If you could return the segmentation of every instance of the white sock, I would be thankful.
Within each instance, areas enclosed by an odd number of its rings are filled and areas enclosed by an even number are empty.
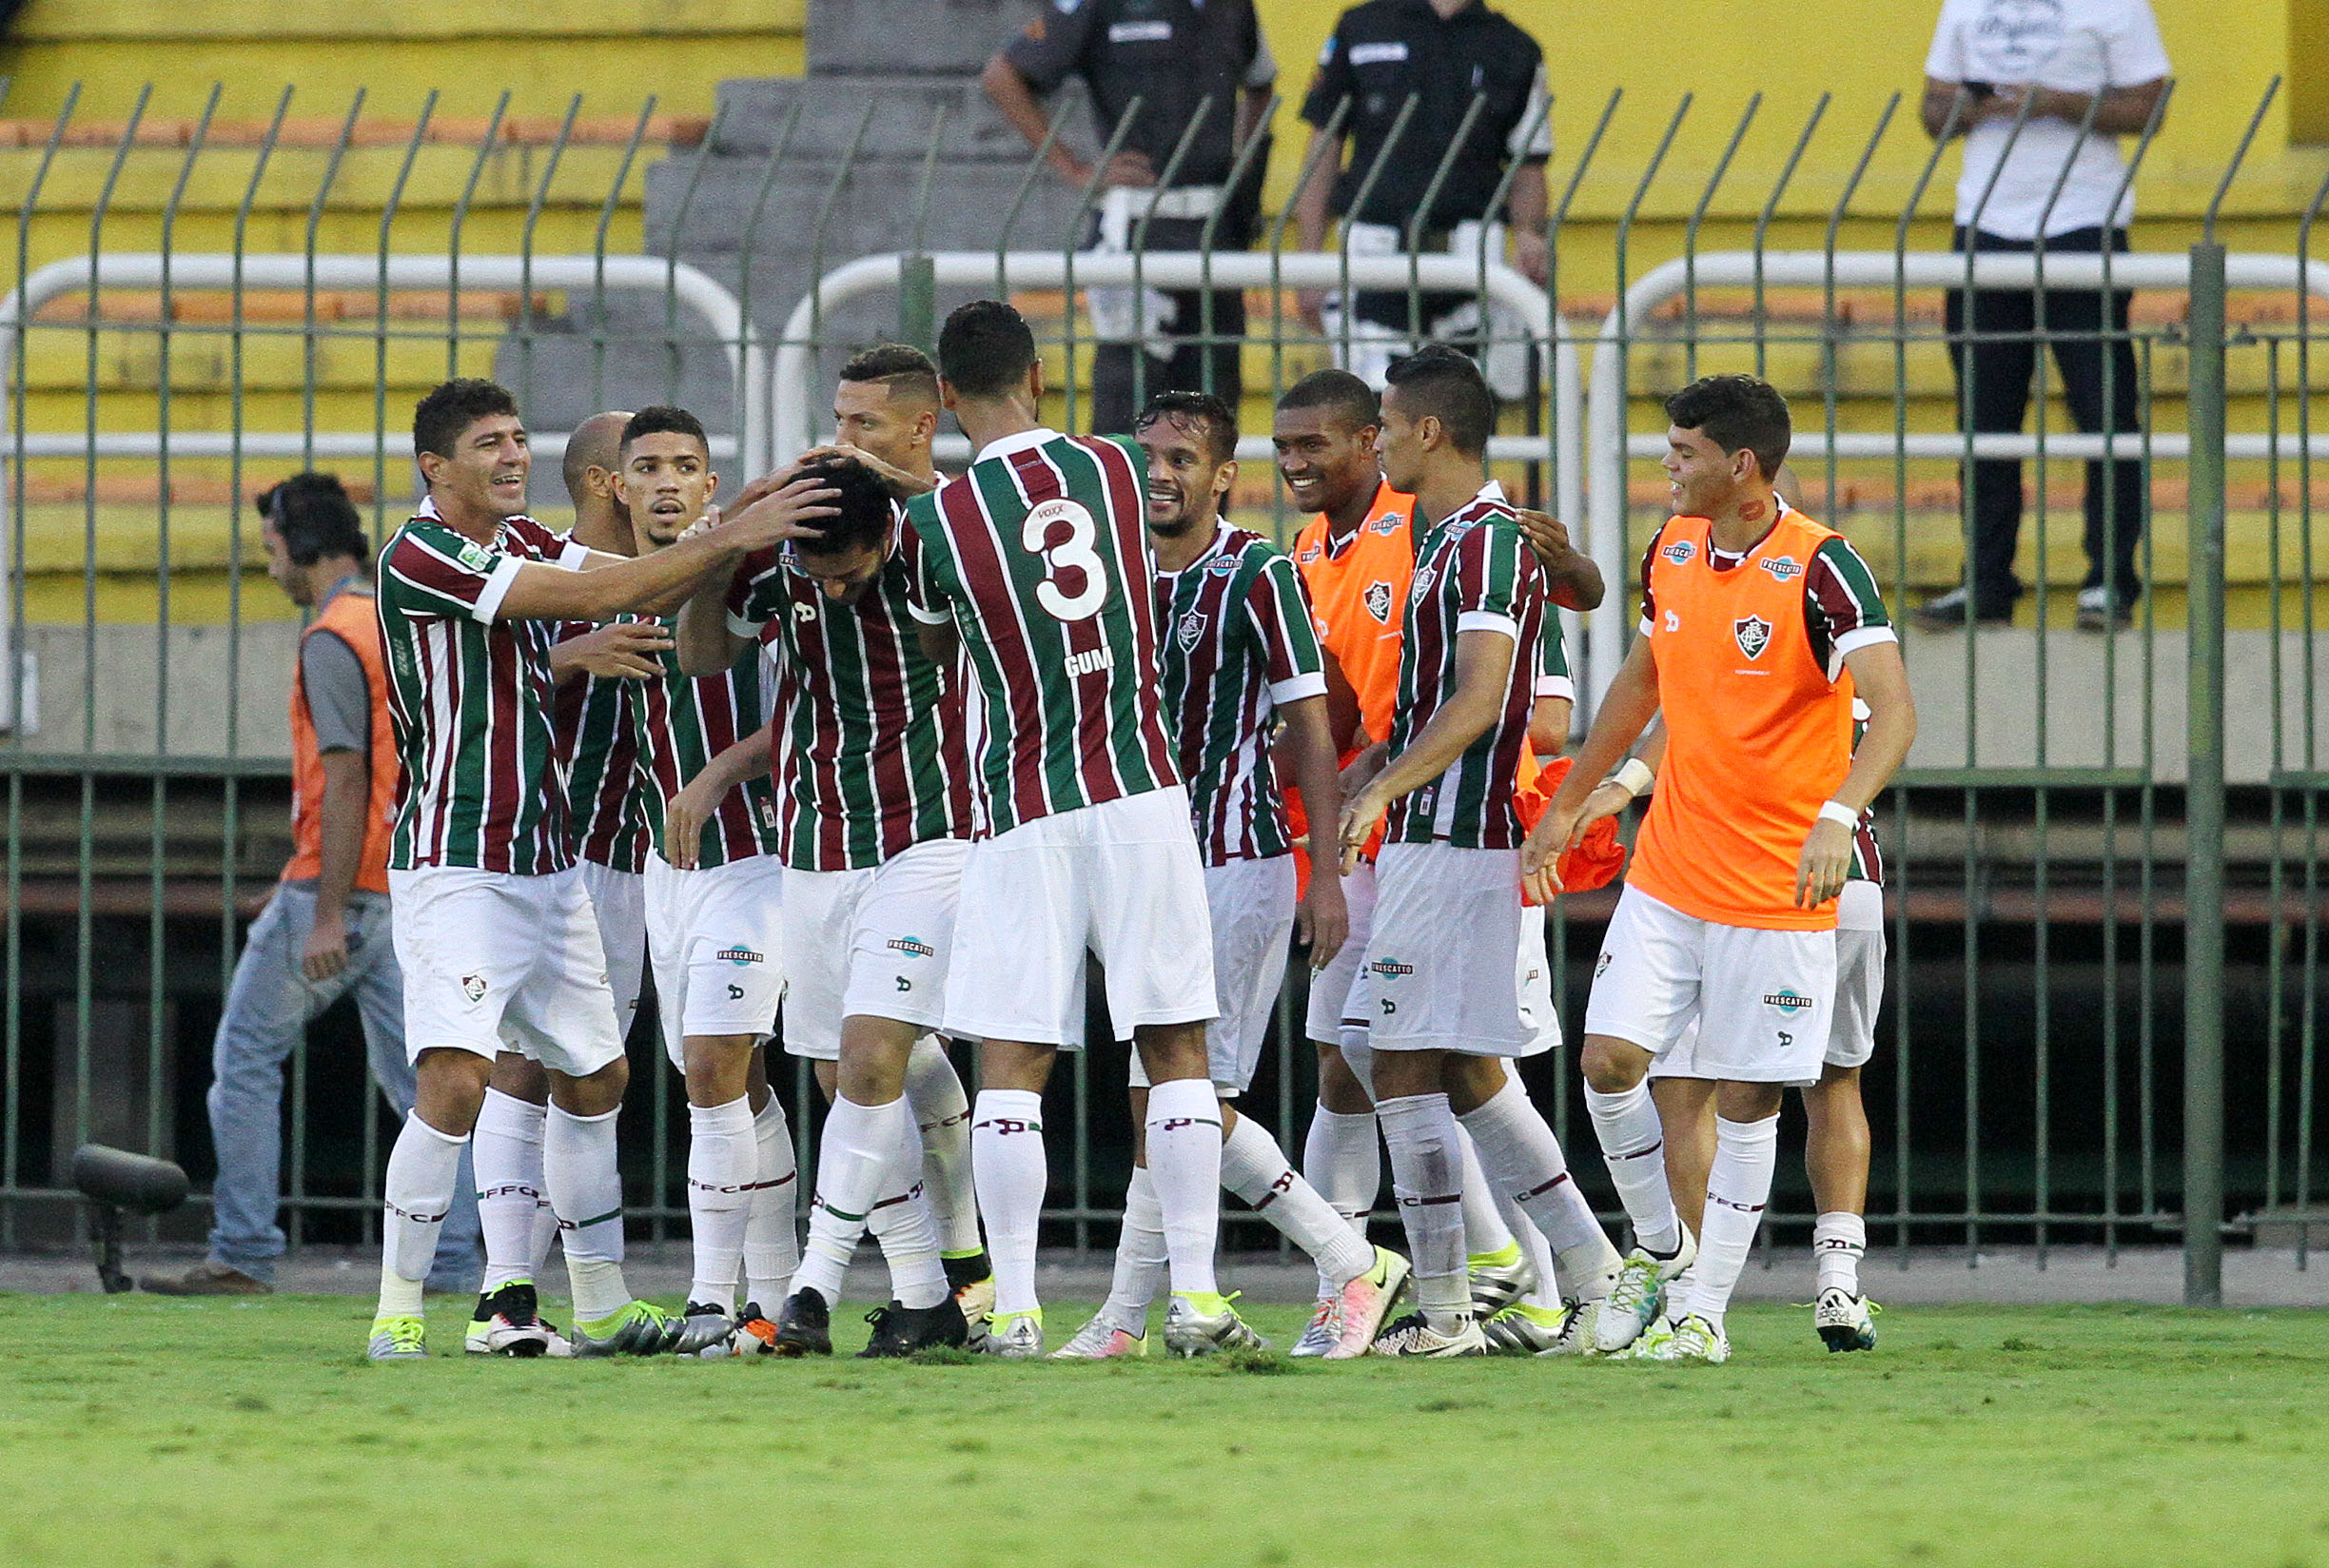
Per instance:
[[[1717,1117],[1716,1149],[1709,1176],[1707,1201],[1694,1272],[1696,1282],[1688,1298],[1690,1310],[1719,1325],[1750,1250],[1769,1199],[1776,1166],[1779,1118],[1775,1115],[1758,1122],[1737,1123]]]
[[[902,1136],[910,1124],[910,1111],[902,1099],[870,1107],[837,1095],[829,1109],[821,1136],[807,1245],[793,1282],[793,1290],[815,1289],[829,1306],[839,1303],[848,1268],[877,1203],[896,1190],[890,1184]]]
[[[1608,1095],[1587,1088],[1586,1097],[1604,1162],[1634,1229],[1637,1244],[1654,1254],[1670,1255],[1680,1246],[1680,1226],[1665,1173],[1662,1128],[1647,1079],[1630,1089]]]
[[[1838,1288],[1855,1297],[1861,1294],[1857,1270],[1866,1246],[1866,1225],[1862,1215],[1847,1211],[1829,1211],[1816,1217],[1812,1245],[1817,1272],[1817,1290]]]
[[[1034,1091],[984,1089],[977,1098],[971,1127],[972,1161],[979,1208],[985,1220],[994,1272],[997,1315],[1039,1310],[1034,1280],[1037,1230],[1048,1183],[1043,1136],[1042,1096]]]
[[[753,1192],[757,1184],[759,1158],[754,1119],[748,1097],[742,1097],[716,1107],[689,1106],[690,1146],[687,1166],[687,1191],[692,1229],[693,1278],[688,1300],[714,1305],[733,1315],[737,1303],[734,1299]]]
[[[941,1250],[947,1257],[973,1257],[983,1250],[970,1155],[969,1105],[964,1085],[941,1043],[935,1036],[924,1036],[911,1048],[907,1069],[906,1095],[921,1138],[922,1177],[939,1231]]]
[[[1458,1121],[1456,1137],[1460,1167],[1461,1211],[1467,1258],[1511,1257],[1517,1244],[1494,1200],[1493,1186],[1488,1180],[1473,1140]]]
[[[616,1122],[620,1108],[592,1117],[577,1117],[554,1104],[549,1107],[544,1141],[545,1187],[557,1215],[570,1279],[574,1312],[577,1323],[590,1323],[616,1313],[632,1300],[623,1276],[624,1243],[622,1195],[616,1152]]]
[[[895,1117],[896,1141],[880,1185],[889,1195],[878,1201],[867,1224],[879,1242],[890,1275],[890,1297],[904,1307],[920,1310],[934,1306],[951,1294],[941,1258],[940,1235],[923,1174],[926,1153],[918,1128],[909,1109]]]
[[[1222,1170],[1222,1118],[1220,1101],[1212,1084],[1206,1079],[1180,1079],[1155,1085],[1149,1091],[1145,1128],[1148,1167],[1156,1192],[1169,1260],[1170,1288],[1177,1297],[1208,1296],[1218,1293],[1215,1266]]]
[[[759,1174],[750,1204],[743,1245],[743,1261],[748,1301],[771,1315],[778,1311],[788,1295],[801,1254],[796,1214],[797,1197],[796,1156],[788,1121],[780,1102],[773,1094],[754,1120]]]
[[[1169,1263],[1161,1214],[1151,1174],[1146,1166],[1135,1166],[1127,1189],[1109,1294],[1099,1314],[1100,1320],[1129,1334],[1145,1337],[1148,1305],[1165,1283]]]
[[[537,1216],[548,1206],[542,1192],[542,1146],[547,1108],[488,1088],[472,1136],[474,1170],[485,1256],[482,1292],[489,1295],[509,1282],[537,1280]]]
[[[1471,1315],[1461,1197],[1458,1187],[1463,1159],[1458,1146],[1459,1129],[1444,1092],[1378,1100],[1378,1112],[1392,1168],[1394,1189],[1409,1245],[1419,1303],[1433,1328],[1447,1333]]]
[[[1222,1153],[1222,1185],[1248,1205],[1317,1261],[1321,1277],[1336,1289],[1372,1270],[1375,1250],[1346,1218],[1338,1212],[1307,1181],[1293,1171],[1277,1141],[1253,1117],[1241,1115],[1224,1141]]]
[[[1380,1134],[1373,1111],[1352,1114],[1334,1112],[1321,1104],[1317,1106],[1305,1139],[1303,1174],[1326,1201],[1363,1236],[1368,1216],[1372,1213],[1381,1184]],[[1331,1295],[1337,1286],[1321,1272],[1320,1296]]]
[[[388,1160],[383,1186],[383,1245],[379,1317],[421,1315],[425,1279],[432,1264],[439,1233],[453,1203],[461,1149],[468,1140],[440,1131],[415,1114],[407,1114]]]
[[[1517,1079],[1509,1079],[1498,1092],[1459,1120],[1472,1137],[1497,1191],[1516,1203],[1553,1252],[1564,1259],[1595,1260],[1591,1271],[1615,1267],[1621,1260],[1580,1195],[1555,1133]]]
[[[1519,1299],[1529,1304],[1549,1309],[1559,1306],[1561,1286],[1553,1250],[1544,1236],[1520,1206],[1498,1184],[1493,1186],[1492,1195],[1500,1215],[1520,1250],[1536,1273],[1536,1284]]]

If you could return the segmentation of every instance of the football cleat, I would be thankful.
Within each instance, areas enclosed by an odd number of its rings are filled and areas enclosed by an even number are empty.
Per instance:
[[[1289,1353],[1294,1358],[1322,1358],[1341,1343],[1341,1299],[1339,1294],[1321,1298],[1317,1303],[1314,1313],[1302,1334]]]
[[[1377,1245],[1375,1268],[1342,1286],[1339,1298],[1338,1342],[1325,1355],[1325,1359],[1356,1359],[1366,1354],[1380,1329],[1409,1283],[1411,1268],[1404,1256]]]
[[[1482,1323],[1535,1289],[1538,1282],[1536,1268],[1517,1243],[1513,1242],[1500,1253],[1473,1255],[1467,1265],[1475,1318]]]
[[[1697,1362],[1718,1364],[1728,1361],[1731,1351],[1724,1327],[1698,1313],[1691,1313],[1660,1337],[1654,1347],[1637,1352],[1634,1359],[1668,1362]]]
[[[856,1354],[858,1359],[905,1359],[926,1349],[962,1347],[967,1342],[968,1326],[953,1300],[949,1297],[928,1308],[909,1308],[894,1300],[868,1314],[865,1321],[872,1325],[872,1334],[867,1346]]]
[[[1612,1360],[1656,1361],[1668,1359],[1668,1348],[1677,1324],[1661,1314],[1621,1351],[1601,1354]]]
[[[1493,1354],[1517,1356],[1549,1354],[1558,1343],[1574,1314],[1566,1305],[1560,1308],[1545,1308],[1527,1302],[1517,1302],[1481,1324],[1481,1331]]]
[[[776,1325],[765,1314],[757,1303],[747,1303],[738,1314],[729,1343],[731,1353],[737,1356],[772,1355],[775,1353]]]
[[[424,1320],[418,1316],[383,1316],[374,1320],[366,1350],[366,1358],[372,1361],[389,1361],[426,1358]]]
[[[1563,1305],[1564,1321],[1554,1343],[1548,1348],[1538,1351],[1537,1355],[1563,1357],[1588,1357],[1596,1354],[1595,1335],[1603,1305],[1603,1297],[1590,1301],[1565,1300]]]
[[[706,1358],[726,1356],[730,1351],[730,1342],[736,1325],[728,1311],[716,1305],[690,1301],[685,1307],[678,1334],[673,1347],[675,1353],[686,1357]]]
[[[1184,1358],[1195,1358],[1230,1350],[1268,1351],[1273,1347],[1242,1320],[1233,1305],[1234,1298],[1216,1294],[1204,1298],[1177,1294],[1172,1297],[1164,1319],[1164,1339],[1167,1353]]]
[[[967,1348],[983,1349],[995,1297],[994,1283],[990,1272],[954,1288],[952,1298],[968,1327]]]
[[[1115,1325],[1097,1316],[1085,1324],[1066,1345],[1051,1354],[1050,1359],[1080,1359],[1100,1360],[1146,1357],[1150,1345],[1145,1332],[1137,1334]]]
[[[1830,1353],[1871,1350],[1877,1345],[1872,1317],[1881,1308],[1862,1296],[1850,1294],[1833,1285],[1820,1292],[1814,1305],[1814,1327]]]
[[[551,1354],[556,1334],[539,1319],[536,1288],[529,1281],[509,1282],[490,1294],[480,1296],[464,1337],[465,1353],[501,1355],[523,1359],[537,1358]]]
[[[1407,1314],[1383,1329],[1370,1348],[1373,1355],[1433,1358],[1484,1356],[1490,1349],[1477,1319],[1466,1317],[1460,1328],[1452,1333],[1443,1333],[1432,1327],[1424,1313],[1418,1311]]]
[[[654,1356],[669,1352],[682,1331],[682,1320],[671,1312],[641,1300],[633,1300],[616,1313],[588,1323],[577,1321],[573,1342],[573,1354],[579,1359],[622,1355]]]
[[[831,1356],[833,1352],[830,1324],[830,1307],[820,1291],[805,1288],[794,1292],[784,1304],[777,1320],[772,1344],[773,1355],[795,1359],[812,1355]]]
[[[1020,1312],[989,1315],[988,1333],[979,1347],[983,1352],[1004,1359],[1041,1359],[1044,1355],[1044,1330],[1041,1308]]]
[[[1637,1245],[1626,1255],[1603,1305],[1595,1327],[1595,1343],[1597,1352],[1609,1355],[1628,1347],[1658,1319],[1664,1303],[1665,1286],[1696,1260],[1696,1240],[1686,1226],[1681,1229],[1681,1245],[1672,1257],[1659,1258]]]

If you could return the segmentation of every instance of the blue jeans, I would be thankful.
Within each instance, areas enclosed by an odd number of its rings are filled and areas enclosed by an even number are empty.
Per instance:
[[[213,1082],[206,1098],[217,1163],[209,1248],[212,1258],[256,1280],[270,1283],[286,1240],[278,1223],[284,1061],[304,1040],[306,1026],[342,996],[353,992],[360,1010],[372,1077],[401,1116],[410,1113],[416,1091],[415,1071],[406,1058],[402,1013],[402,979],[393,950],[389,900],[383,895],[356,892],[347,907],[349,962],[340,974],[320,984],[306,981],[300,967],[314,919],[317,895],[307,888],[283,884],[252,925],[235,970],[214,1041]],[[480,1276],[480,1230],[469,1152],[464,1148],[454,1205],[440,1238],[428,1284],[440,1289],[472,1291]]]

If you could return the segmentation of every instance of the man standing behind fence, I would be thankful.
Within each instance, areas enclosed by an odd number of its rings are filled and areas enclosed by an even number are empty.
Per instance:
[[[302,635],[291,696],[294,853],[271,899],[253,925],[234,974],[214,1043],[214,1080],[206,1097],[217,1166],[208,1258],[181,1276],[145,1280],[146,1289],[170,1295],[267,1294],[286,1240],[279,1223],[283,1063],[314,1019],[344,994],[357,999],[374,1079],[401,1115],[412,1109],[415,1076],[405,1055],[401,972],[392,947],[386,867],[391,806],[399,766],[390,728],[381,640],[368,565],[372,552],[359,515],[337,477],[305,472],[258,498],[270,578],[313,618]],[[464,1170],[428,1277],[433,1287],[466,1290],[475,1273],[478,1227],[474,1194]]]
[[[1928,134],[1967,136],[1955,210],[1954,250],[2059,255],[2126,251],[2132,184],[2116,138],[2144,130],[2161,105],[2170,68],[2147,0],[1946,0],[1928,62],[1921,116]],[[2128,338],[2128,291],[2049,288],[2043,294],[2017,288],[1948,292],[1946,316],[1959,394],[1959,426],[1976,432],[2020,432],[2041,345],[2049,344],[2079,430],[2131,435],[2141,429],[2136,359]],[[1963,480],[1969,498],[1971,554],[1962,585],[1923,606],[1919,617],[1931,626],[2008,621],[2022,588],[2013,569],[2023,500],[2020,459],[1973,460]],[[2084,500],[2086,572],[2077,601],[2077,625],[2098,631],[2127,623],[2143,584],[2136,564],[2145,496],[2139,458],[2086,463]]]
[[[1514,234],[1513,265],[1540,285],[1547,279],[1545,162],[1551,151],[1540,48],[1523,29],[1476,0],[1370,0],[1342,13],[1326,44],[1301,115],[1314,129],[1303,166],[1311,173],[1296,199],[1301,247],[1321,250],[1332,216],[1344,219],[1346,249],[1354,256],[1405,252],[1410,224],[1418,224],[1413,249],[1504,262],[1506,222]],[[1355,302],[1304,289],[1302,315],[1340,344],[1339,361],[1380,391],[1391,360],[1431,338],[1462,343],[1486,338],[1481,301],[1452,293],[1359,292]],[[1508,401],[1527,392],[1525,352],[1517,322],[1496,334],[1512,340],[1500,350],[1478,349],[1492,388]],[[1511,180],[1504,209],[1495,209],[1509,169]],[[1335,126],[1331,156],[1321,147]],[[1340,154],[1346,140],[1352,155],[1346,167]]]
[[[1054,139],[1048,158],[1055,170],[1077,189],[1102,186],[1092,248],[1103,254],[1244,247],[1250,238],[1265,156],[1256,156],[1234,189],[1229,184],[1240,151],[1261,123],[1277,71],[1250,0],[1085,0],[1047,6],[986,66],[981,84],[1006,118],[1038,147],[1051,127],[1038,98],[1079,75],[1086,85],[1103,147],[1139,100],[1114,158],[1100,168]],[[1171,386],[1210,391],[1236,407],[1242,394],[1239,357],[1246,322],[1243,291],[1098,287],[1087,290],[1094,355],[1090,430],[1124,433],[1147,393]],[[1158,190],[1184,136],[1189,142],[1165,189]]]

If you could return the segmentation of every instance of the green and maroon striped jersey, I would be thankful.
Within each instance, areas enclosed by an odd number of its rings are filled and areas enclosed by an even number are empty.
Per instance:
[[[895,548],[878,578],[853,605],[832,601],[779,550],[749,557],[730,585],[727,623],[735,635],[759,639],[773,667],[779,853],[788,867],[818,872],[870,869],[925,840],[968,836],[970,819],[961,698],[921,649],[910,605],[910,570]]]
[[[1165,710],[1176,739],[1179,768],[1188,787],[1193,825],[1205,865],[1290,853],[1292,842],[1268,745],[1274,706],[1326,693],[1323,660],[1311,611],[1292,559],[1262,536],[1223,524],[1206,553],[1181,572],[1157,574],[1158,603],[1164,634],[1163,676]]]
[[[658,655],[663,676],[637,681],[631,701],[641,799],[651,849],[664,854],[666,805],[716,756],[766,723],[757,647],[747,647],[725,674],[696,677],[680,673],[675,647]],[[773,852],[776,841],[776,813],[771,785],[764,774],[729,793],[699,833],[697,867],[706,869]]]
[[[1536,692],[1544,665],[1542,626],[1548,608],[1539,569],[1500,493],[1486,492],[1429,528],[1422,538],[1403,616],[1399,686],[1389,753],[1394,757],[1413,742],[1456,686],[1458,637],[1470,630],[1497,630],[1514,638],[1516,648],[1497,717],[1441,775],[1393,803],[1386,827],[1386,841],[1419,843],[1440,839],[1465,848],[1517,849],[1526,835],[1513,807],[1516,773],[1527,736]]]
[[[1864,880],[1882,885],[1884,880],[1884,865],[1881,849],[1874,828],[1874,812],[1872,807],[1861,814],[1854,828],[1852,863],[1847,880]],[[1866,732],[1870,711],[1865,701],[1855,696],[1853,706],[1853,744],[1855,752]]]
[[[1152,565],[1145,523],[1145,460],[1129,441],[1109,438],[1074,439],[1040,428],[991,442],[969,473],[910,502],[904,540],[917,618],[957,627],[973,693],[967,703],[975,832],[994,835],[1043,816],[1179,784],[1163,711]]]
[[[377,600],[388,659],[392,724],[401,767],[390,867],[451,866],[521,874],[547,874],[574,864],[567,828],[567,786],[552,723],[555,694],[548,656],[562,628],[552,621],[497,619],[498,609],[521,567],[531,561],[577,570],[589,553],[584,546],[525,516],[503,520],[490,545],[475,542],[441,520],[432,502],[397,532],[382,556]]]
[[[569,680],[558,689],[555,724],[568,774],[569,838],[580,859],[634,874],[643,870],[648,843],[631,710],[633,681],[584,675]],[[561,640],[592,630],[590,623],[570,623],[563,628]]]

